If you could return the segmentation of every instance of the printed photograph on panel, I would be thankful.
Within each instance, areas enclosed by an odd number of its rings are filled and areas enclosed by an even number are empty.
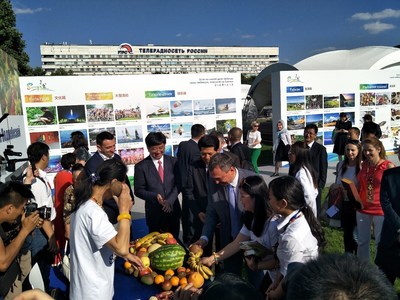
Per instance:
[[[122,126],[120,127],[116,127],[116,135],[118,144],[129,143],[139,142],[143,142],[143,139],[142,126]]]
[[[191,100],[186,100],[182,101],[170,101],[171,113],[171,117],[176,117],[191,116],[193,115],[193,111],[192,102]]]
[[[340,94],[340,107],[355,107],[355,94],[353,93],[342,93],[344,94]]]
[[[234,98],[226,98],[222,99],[217,99],[215,100],[216,112],[217,114],[236,113],[236,99]]]
[[[167,144],[165,147],[165,152],[163,152],[167,155],[173,156],[173,149],[172,145]]]
[[[187,123],[182,123],[172,124],[172,138],[175,139],[181,139],[179,138],[190,139],[191,137],[191,128],[193,124],[192,122],[185,122]]]
[[[53,125],[57,124],[57,120],[56,107],[54,106],[50,106],[48,107],[27,107],[26,110],[27,120],[28,126],[36,126]]]
[[[214,114],[215,110],[215,106],[214,101],[213,99],[208,99],[206,100],[194,100],[193,103],[193,107],[194,115],[203,115]]]
[[[321,114],[315,114],[311,115],[306,115],[306,125],[313,124],[315,124],[318,128],[322,128],[323,126],[323,115]]]
[[[114,115],[113,104],[88,104],[86,105],[87,111],[87,118],[88,122],[103,122],[114,121]]]
[[[118,150],[118,154],[120,155],[123,162],[127,165],[134,165],[144,159],[144,148],[134,148],[130,149],[124,149]]]
[[[89,145],[92,146],[96,146],[96,136],[100,133],[104,131],[108,131],[109,132],[115,136],[115,127],[108,127],[106,128],[103,127],[99,128],[89,128]]]
[[[165,135],[167,139],[170,139],[171,137],[171,127],[170,123],[166,123],[164,124],[151,124],[147,125],[147,129],[148,133],[153,132],[161,132]]]
[[[396,107],[392,107],[391,110],[391,126],[395,127],[399,127],[400,125],[400,106]]]
[[[306,96],[306,109],[322,109],[323,107],[323,95],[310,95]]]
[[[400,103],[400,92],[392,92],[391,95],[391,104],[394,105],[399,105]]]
[[[339,112],[335,112],[337,113],[325,113],[324,116],[324,127],[335,127],[336,123],[336,122],[339,118]]]
[[[360,93],[360,105],[363,106],[374,106],[376,102],[375,97],[375,93]]]
[[[288,116],[287,119],[287,129],[290,130],[295,130],[304,129],[305,127],[305,116],[303,115],[295,115],[291,116]]]
[[[324,145],[330,145],[334,144],[333,139],[332,141],[333,133],[334,133],[333,130],[331,131],[324,131],[323,135],[324,137]]]
[[[62,167],[60,162],[61,158],[61,155],[50,155],[49,160],[49,164],[47,168],[43,170],[47,173],[54,173],[58,172],[62,170]]]
[[[390,104],[390,100],[391,96],[390,93],[376,93],[376,105],[386,105]]]
[[[230,130],[231,128],[236,127],[236,119],[230,119],[226,120],[217,120],[216,123],[216,130],[224,134],[227,134]]]
[[[31,132],[30,135],[30,139],[31,143],[38,142],[42,142],[48,145],[51,150],[56,149],[60,149],[60,142],[59,135],[58,131],[48,131],[44,132]]]
[[[58,112],[59,122],[61,124],[86,123],[85,113],[85,109],[84,105],[75,105],[73,106],[58,106],[57,108]]]
[[[73,148],[72,143],[71,137],[71,133],[74,132],[79,131],[75,129],[71,130],[60,130],[60,137],[61,147],[62,149],[67,148]],[[82,130],[78,130],[85,136],[86,140],[88,140],[88,134],[86,129],[80,129]]]
[[[131,105],[126,103],[123,103],[119,104],[114,104],[115,114],[115,120],[118,121],[141,120],[141,110],[140,106],[135,104]]]
[[[146,104],[146,110],[147,118],[166,118],[170,117],[169,102],[167,101],[163,101],[149,100]]]
[[[339,108],[340,106],[340,100],[338,95],[324,95],[324,108]]]
[[[289,111],[304,110],[305,106],[305,103],[304,96],[288,96],[287,99],[287,110]]]

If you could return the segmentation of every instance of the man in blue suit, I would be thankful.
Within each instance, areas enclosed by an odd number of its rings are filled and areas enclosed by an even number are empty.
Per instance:
[[[177,184],[177,179],[176,175],[178,171],[176,158],[168,155],[164,155],[166,140],[165,136],[160,132],[151,132],[145,137],[145,142],[150,155],[140,162],[135,165],[134,186],[135,195],[145,201],[145,211],[146,223],[150,232],[156,231],[163,232],[171,232],[175,238],[179,236],[181,212],[181,207],[178,198],[179,190]]]
[[[214,234],[217,223],[220,223],[220,247],[223,248],[235,239],[239,232],[243,224],[241,220],[241,215],[243,211],[243,207],[240,201],[239,194],[239,186],[242,180],[247,177],[253,175],[257,175],[254,172],[234,167],[232,158],[227,154],[223,153],[213,155],[208,166],[210,177],[208,193],[208,203],[206,211],[206,217],[203,228],[201,237],[196,243],[203,247],[205,247]],[[224,261],[224,271],[235,273],[240,275],[243,261],[243,254],[240,252]]]
[[[381,183],[380,194],[380,200],[382,208],[384,212],[384,221],[382,229],[380,241],[375,262],[382,270],[386,275],[390,282],[394,284],[396,277],[400,279],[400,200],[400,167],[396,167],[384,171]],[[398,157],[400,161],[400,152],[398,152]]]
[[[111,132],[103,131],[96,136],[96,140],[97,150],[86,163],[84,167],[87,175],[95,173],[99,165],[106,160],[111,159],[121,160],[121,157],[115,153],[115,148],[116,142],[115,137]],[[109,221],[113,224],[117,224],[117,218],[119,214],[119,210],[115,201],[113,198],[104,200],[103,204],[103,208],[109,218]],[[134,202],[134,198],[133,194],[128,177],[127,176],[125,181],[129,187],[132,200]]]

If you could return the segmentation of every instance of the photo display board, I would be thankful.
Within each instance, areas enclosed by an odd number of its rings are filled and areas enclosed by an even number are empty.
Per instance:
[[[281,116],[274,116],[274,124],[280,119],[285,120],[293,141],[303,140],[303,132],[306,125],[314,122],[318,128],[318,142],[326,146],[328,153],[333,151],[332,133],[341,112],[345,112],[352,124],[361,130],[363,123],[363,115],[371,114],[374,122],[379,124],[382,130],[382,135],[381,139],[386,149],[390,151],[399,146],[400,138],[400,72],[393,70],[363,71],[353,70],[349,71],[280,71],[280,100],[275,98],[273,102],[273,107],[280,107]]]
[[[240,73],[208,73],[206,74],[99,76],[21,77],[20,82],[24,115],[24,123],[28,133],[26,137],[28,145],[39,140],[50,146],[50,164],[47,172],[58,172],[61,168],[59,162],[62,154],[73,151],[70,138],[71,132],[79,130],[87,137],[90,151],[96,152],[96,134],[106,130],[116,135],[116,151],[128,166],[129,175],[133,175],[133,166],[148,155],[144,139],[149,132],[160,131],[164,133],[167,139],[166,154],[174,155],[180,142],[191,139],[190,129],[193,124],[199,123],[205,126],[208,132],[216,130],[226,133],[234,126],[242,127],[240,100],[241,94]]]

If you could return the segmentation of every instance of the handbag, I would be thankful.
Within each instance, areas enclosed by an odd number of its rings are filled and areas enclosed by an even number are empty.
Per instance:
[[[63,256],[61,264],[62,268],[62,272],[66,278],[70,281],[70,260],[69,253],[67,253],[68,245],[68,239],[65,243],[65,247]]]

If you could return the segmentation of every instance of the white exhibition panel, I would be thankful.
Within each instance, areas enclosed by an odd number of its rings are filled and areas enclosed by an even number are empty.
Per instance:
[[[398,71],[392,70],[369,71],[359,70],[345,70],[341,71],[283,71],[272,79],[279,80],[280,88],[273,98],[273,106],[274,110],[273,121],[275,125],[279,119],[285,120],[289,131],[296,141],[302,138],[305,125],[309,123],[315,123],[318,127],[318,140],[326,146],[328,153],[333,151],[332,132],[340,112],[345,112],[350,118],[352,124],[361,130],[363,123],[362,117],[367,113],[371,114],[375,122],[381,125],[383,135],[381,139],[386,149],[390,151],[399,146],[400,140],[400,75]]]
[[[173,155],[179,143],[190,138],[190,129],[193,124],[199,123],[204,125],[208,131],[217,130],[227,133],[234,126],[242,127],[241,112],[241,89],[239,73],[208,73],[206,74],[158,75],[94,76],[70,76],[20,77],[20,83],[24,116],[24,125],[27,129],[26,142],[42,141],[49,145],[51,158],[49,172],[57,172],[60,168],[59,161],[62,154],[73,151],[70,144],[70,133],[79,129],[87,136],[91,153],[96,151],[95,136],[105,129],[115,134],[117,142],[116,149],[129,168],[129,174],[133,175],[133,165],[148,155],[144,139],[150,131],[162,131],[167,137],[166,153]],[[45,113],[44,106],[54,115],[54,120],[42,119]]]

